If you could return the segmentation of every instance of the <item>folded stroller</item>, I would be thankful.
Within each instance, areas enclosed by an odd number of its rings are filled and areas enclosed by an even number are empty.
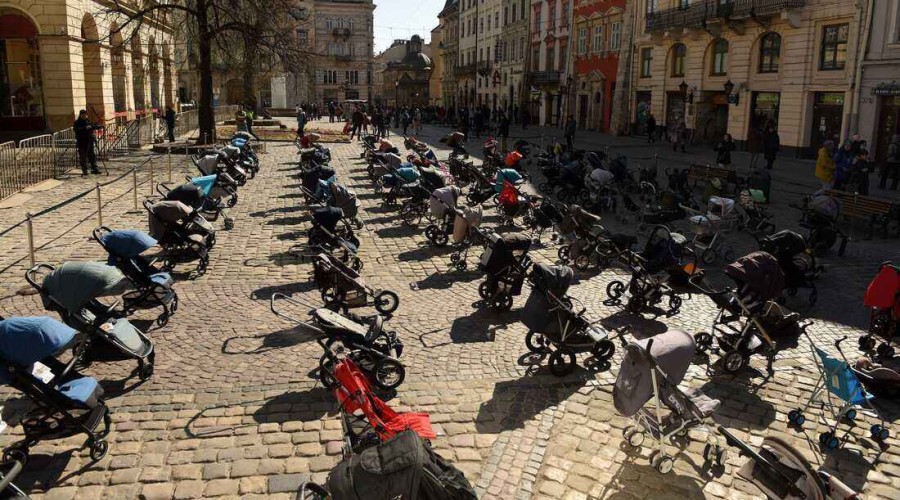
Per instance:
[[[154,203],[146,199],[143,204],[149,215],[149,235],[157,241],[164,251],[164,270],[171,271],[177,264],[197,261],[196,272],[198,276],[204,274],[209,264],[209,252],[215,241],[213,233],[199,231],[203,226],[204,219],[189,207],[178,201],[163,201]]]
[[[80,357],[74,355],[67,364],[60,363],[55,356],[74,346],[76,354],[84,347],[77,343],[75,330],[48,317],[18,317],[0,320],[0,383],[9,385],[25,394],[35,405],[21,419],[25,438],[3,451],[3,462],[15,460],[24,465],[27,460],[30,448],[42,440],[61,439],[83,433],[87,435],[87,445],[92,461],[98,461],[106,455],[109,447],[105,439],[112,427],[109,411],[103,400],[103,390],[94,378],[81,376],[74,368]]]
[[[782,230],[770,236],[759,239],[759,249],[775,256],[784,275],[786,292],[790,296],[795,296],[799,288],[807,288],[811,290],[808,299],[809,305],[814,305],[817,300],[817,289],[815,281],[825,269],[817,265],[814,252],[808,247],[806,239],[801,235],[795,232],[787,230]]]
[[[735,288],[718,291],[713,291],[700,284],[698,280],[692,280],[695,286],[711,298],[719,309],[710,332],[701,332],[695,335],[698,351],[712,350],[721,353],[724,369],[730,373],[736,373],[747,364],[752,353],[764,353],[767,357],[769,374],[774,373],[773,364],[777,346],[772,336],[778,332],[794,332],[807,328],[810,323],[799,325],[799,315],[785,311],[776,301],[784,287],[784,276],[774,256],[765,252],[754,252],[738,259],[725,267],[725,274],[735,282]],[[712,347],[714,340],[719,344],[717,348]]]
[[[674,467],[674,456],[668,452],[669,444],[673,437],[684,434],[692,428],[704,428],[708,430],[708,440],[703,459],[708,462],[715,461],[720,467],[725,465],[726,449],[719,444],[718,438],[710,427],[710,418],[721,403],[705,395],[699,389],[691,388],[683,391],[678,387],[684,378],[694,356],[695,349],[694,340],[686,331],[672,329],[651,338],[629,343],[625,347],[625,354],[613,388],[614,406],[622,416],[632,418],[633,422],[624,428],[624,437],[631,446],[639,447],[644,441],[646,432],[656,442],[650,446],[655,448],[650,457],[650,464],[660,473],[669,473]]]
[[[544,355],[549,353],[549,369],[554,375],[563,376],[573,371],[576,365],[576,354],[591,353],[593,364],[597,365],[608,362],[615,350],[615,346],[609,339],[606,331],[584,318],[585,308],[573,298],[565,296],[574,279],[574,274],[571,268],[564,266],[552,266],[536,263],[528,277],[533,287],[522,313],[522,321],[529,330],[525,340],[526,346],[531,352]]]
[[[315,284],[320,291],[326,308],[346,310],[360,307],[373,306],[380,314],[391,315],[399,305],[399,298],[393,291],[371,288],[363,282],[358,272],[354,271],[332,255],[323,253],[318,255],[313,262],[313,276]]]
[[[869,352],[874,350],[879,357],[889,359],[894,357],[895,351],[891,344],[896,336],[900,336],[900,266],[887,262],[881,265],[879,272],[869,285],[864,298],[864,305],[871,309],[871,315],[869,331],[859,338],[859,346],[862,351]],[[876,347],[876,336],[885,340]]]
[[[122,297],[125,314],[131,314],[138,309],[162,307],[163,311],[156,320],[159,326],[166,325],[170,316],[178,309],[178,297],[173,288],[174,281],[170,274],[156,268],[153,262],[142,255],[157,245],[157,241],[145,233],[134,230],[112,230],[107,227],[100,227],[93,231],[92,236],[104,249],[109,256],[107,264],[115,266],[129,279],[137,290],[125,293]]]
[[[805,413],[813,403],[819,403],[823,410],[829,410],[832,423],[828,425],[828,430],[819,434],[819,442],[823,449],[832,450],[842,445],[849,433],[845,431],[842,437],[838,431],[842,420],[854,428],[858,413],[857,409],[874,413],[879,420],[878,424],[872,424],[869,428],[870,437],[881,445],[890,435],[883,419],[869,402],[870,396],[841,350],[841,343],[846,340],[846,336],[833,343],[840,357],[835,357],[815,345],[809,335],[804,332],[813,349],[814,363],[818,370],[819,376],[808,401],[802,406],[790,411],[787,420],[797,428],[801,428],[806,420]],[[823,392],[826,398],[820,398]]]
[[[90,341],[80,360],[86,365],[93,361],[132,359],[138,362],[137,373],[142,380],[148,379],[153,373],[155,355],[152,342],[145,334],[129,322],[117,309],[118,300],[109,306],[99,301],[100,297],[117,296],[129,288],[130,284],[123,274],[114,267],[94,262],[77,263],[68,261],[57,268],[46,264],[40,264],[28,270],[25,276],[30,285],[40,293],[45,309],[57,312],[65,323],[86,335]]]
[[[383,318],[378,315],[366,317],[348,313],[341,313],[323,308],[308,311],[311,320],[301,320],[291,315],[292,310],[304,308],[304,304],[288,296],[275,293],[270,300],[270,307],[275,315],[308,328],[320,336],[316,340],[325,351],[319,362],[319,378],[327,388],[333,388],[337,383],[334,377],[334,368],[344,359],[350,359],[377,386],[386,390],[393,390],[402,383],[405,377],[405,368],[398,359],[403,352],[403,345],[394,331],[385,331]]]
[[[479,294],[486,304],[499,311],[507,311],[512,307],[513,297],[520,295],[523,283],[532,261],[528,255],[532,240],[526,235],[519,233],[512,233],[503,235],[491,234],[487,237],[487,247],[480,260],[480,269],[487,275],[485,280],[479,287]]]
[[[316,207],[311,212],[313,224],[309,231],[307,249],[302,251],[299,246],[293,247],[289,252],[312,259],[324,250],[337,257],[356,271],[362,270],[362,263],[357,254],[360,242],[356,237],[350,224],[343,216],[343,212],[338,207]]]

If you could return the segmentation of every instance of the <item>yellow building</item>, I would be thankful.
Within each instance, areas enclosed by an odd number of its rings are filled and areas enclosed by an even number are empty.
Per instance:
[[[122,19],[106,13],[106,4],[88,0],[0,0],[0,48],[3,63],[0,68],[0,131],[23,133],[70,128],[79,109],[87,109],[92,119],[98,121],[122,117],[132,118],[175,103],[175,84],[177,76],[172,65],[172,32],[163,14],[145,19],[136,31],[134,23],[119,31],[117,21],[121,23]]]
[[[439,56],[435,56],[431,58],[432,62],[432,72],[429,81],[429,88],[430,104],[436,106],[440,106],[444,105],[442,98],[442,85],[441,83],[444,72],[444,58]],[[444,26],[440,24],[431,31],[431,39],[429,44],[434,52],[439,52],[444,43]]]
[[[672,125],[684,119],[694,142],[717,141],[726,131],[740,141],[746,139],[750,130],[771,123],[777,126],[783,148],[799,154],[811,152],[827,138],[846,135],[852,108],[852,80],[858,61],[858,36],[863,18],[856,2],[840,0],[745,0],[741,1],[661,0],[640,0],[635,29],[633,66],[631,70],[633,119],[639,133],[651,111],[659,124]]]

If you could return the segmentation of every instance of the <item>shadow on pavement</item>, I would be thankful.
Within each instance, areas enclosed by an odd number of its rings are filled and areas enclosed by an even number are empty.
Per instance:
[[[301,206],[297,206],[276,208],[254,212],[249,213],[249,216],[257,218],[263,217],[267,217],[274,214],[293,213],[298,212],[302,212],[308,210],[306,206]]]
[[[530,420],[551,406],[556,405],[566,400],[583,386],[584,382],[571,377],[563,379],[552,377],[526,377],[497,383],[494,388],[491,399],[481,404],[476,419],[476,429],[478,433],[496,434],[508,430],[520,429]]]
[[[315,284],[311,281],[307,281],[303,282],[298,282],[287,284],[268,286],[258,288],[251,292],[250,297],[253,300],[262,300],[266,301],[270,300],[275,293],[286,295],[292,295],[295,293],[304,293],[309,292],[315,289]]]
[[[470,282],[476,280],[481,277],[481,273],[476,271],[458,271],[442,273],[438,272],[430,274],[425,278],[419,281],[410,284],[410,288],[414,290],[444,289],[448,289],[457,283]]]
[[[297,326],[261,335],[249,336],[237,336],[226,339],[222,345],[222,353],[231,355],[252,354],[261,354],[272,350],[292,347],[315,339],[316,335],[302,326]]]
[[[303,391],[283,393],[268,400],[252,416],[257,423],[282,423],[292,421],[311,422],[322,418],[335,408],[333,398],[325,388],[318,386]]]
[[[608,330],[617,330],[625,327],[625,332],[636,340],[641,340],[655,336],[668,330],[668,327],[663,323],[654,319],[650,319],[624,311],[619,311],[599,321],[601,325]]]
[[[376,229],[375,232],[380,238],[407,238],[419,233],[420,229],[416,227],[404,225],[397,226],[393,226]]]
[[[499,329],[504,329],[510,324],[516,323],[519,319],[519,311],[499,313],[490,308],[479,305],[477,309],[470,315],[454,319],[449,334],[452,343],[492,342],[495,338],[495,332]]]
[[[713,379],[704,384],[700,389],[704,394],[721,402],[721,404],[712,417],[715,421],[722,417],[732,422],[740,422],[743,429],[765,430],[775,421],[777,412],[773,404],[765,400],[750,386],[721,379]],[[729,427],[728,422],[723,422],[724,426]]]
[[[36,490],[47,491],[64,481],[77,476],[93,465],[90,461],[82,467],[63,477],[62,475],[77,449],[70,449],[56,455],[49,455],[41,453],[29,454],[27,463],[24,469],[16,478],[14,482],[24,493],[30,494]]]

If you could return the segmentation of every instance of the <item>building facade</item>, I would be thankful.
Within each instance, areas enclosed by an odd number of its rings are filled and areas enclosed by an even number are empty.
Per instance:
[[[458,106],[458,77],[457,72],[460,62],[459,44],[462,27],[459,21],[459,0],[446,0],[444,7],[438,16],[439,21],[443,27],[442,43],[436,47],[436,56],[442,60],[441,91],[441,99],[444,106],[454,108]]]
[[[879,162],[884,161],[892,135],[900,134],[900,2],[893,0],[875,0],[873,9],[867,21],[871,29],[865,31],[870,35],[866,44],[867,49],[862,65],[859,104],[858,126],[850,128],[859,132],[862,137],[868,140],[874,156]]]
[[[526,105],[529,94],[525,81],[526,71],[526,60],[528,32],[529,7],[527,0],[503,0],[502,27],[500,57],[500,71],[501,75],[500,100],[502,108],[508,111],[520,109],[521,105]]]
[[[426,51],[426,55],[430,56],[432,69],[429,80],[429,104],[436,106],[444,106],[442,95],[441,84],[444,71],[443,66],[443,58],[433,55],[439,52],[445,37],[443,24],[439,23],[431,32],[431,37],[428,46],[430,50]]]
[[[497,49],[502,31],[501,10],[502,0],[460,0],[459,68],[457,72],[459,76],[458,89],[462,91],[460,101],[463,106],[481,106],[496,107],[499,103],[499,88],[501,83],[499,69]]]
[[[572,0],[531,0],[530,35],[530,54],[529,58],[530,74],[530,112],[532,120],[542,125],[559,125],[565,122],[566,101],[573,101],[574,89],[571,84],[569,71],[570,41],[570,29],[572,22]]]
[[[433,70],[431,58],[426,54],[423,39],[417,35],[413,35],[408,42],[403,45],[405,53],[401,60],[387,63],[383,76],[383,86],[381,90],[381,94],[390,106],[424,107],[430,103],[430,78]]]
[[[374,57],[373,70],[373,102],[382,105],[386,105],[392,101],[393,87],[388,88],[390,93],[384,94],[385,84],[385,70],[387,69],[388,63],[401,61],[406,56],[406,45],[407,41],[402,39],[395,39],[389,47]]]
[[[620,50],[623,45],[623,22],[626,0],[578,0],[574,7],[573,52],[573,66],[572,71],[574,100],[571,104],[570,114],[575,116],[579,128],[605,132],[609,131],[613,105],[613,97],[616,87]]]
[[[117,22],[125,22],[108,13],[104,4],[93,1],[53,0],[3,0],[0,4],[0,112],[0,130],[28,132],[63,129],[71,126],[79,110],[87,109],[92,120],[103,121],[118,117],[133,118],[176,103],[175,87],[177,76],[173,63],[173,34],[167,17],[161,13],[154,17],[147,17],[136,30],[119,31]]]
[[[632,75],[633,90],[631,108],[636,131],[640,132],[650,113],[656,116],[657,123],[671,126],[683,120],[695,143],[719,140],[726,131],[739,141],[746,140],[751,130],[759,130],[769,123],[777,127],[783,150],[797,155],[812,154],[825,139],[846,135],[852,109],[852,85],[858,58],[858,38],[864,18],[857,5],[866,3],[835,0],[748,0],[741,2],[687,2],[680,0],[643,0],[636,17],[636,28]]]
[[[340,102],[347,100],[367,100],[373,97],[374,50],[373,45],[374,30],[373,21],[375,6],[371,0],[315,0],[313,16],[315,29],[314,44],[317,54],[315,68],[314,100],[319,103]]]

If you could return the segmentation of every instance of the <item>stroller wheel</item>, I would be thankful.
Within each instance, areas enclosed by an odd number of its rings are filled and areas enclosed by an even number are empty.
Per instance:
[[[493,304],[492,304],[495,309],[500,312],[510,311],[513,303],[513,296],[506,294],[504,294],[494,299]]]
[[[164,312],[158,316],[155,322],[156,322],[157,326],[161,328],[165,326],[168,322],[169,318],[169,314],[165,312]]]
[[[489,300],[493,295],[490,289],[489,283],[487,281],[480,283],[478,290],[479,296],[484,300]]]
[[[696,347],[696,351],[699,353],[703,353],[707,351],[711,348],[713,343],[713,339],[711,334],[707,332],[698,332],[694,336]]]
[[[793,424],[799,428],[805,423],[806,419],[805,415],[799,410],[795,409],[796,410],[791,410],[788,414],[788,421]]]
[[[441,231],[436,231],[432,240],[433,244],[438,247],[443,247],[447,245],[449,240],[449,236],[445,233]]]
[[[399,304],[399,299],[396,293],[389,291],[383,291],[375,297],[375,308],[380,314],[388,315],[396,311]]]
[[[838,447],[840,443],[834,432],[829,431],[821,433],[819,437],[819,441],[822,446],[828,450],[833,450]]]
[[[882,441],[886,440],[889,436],[889,430],[881,425],[877,424],[871,426],[870,431],[871,438],[877,441]]]
[[[373,376],[375,384],[381,388],[387,390],[395,389],[405,380],[405,367],[398,361],[391,358],[383,358],[376,363],[373,369]]]
[[[727,262],[733,262],[735,259],[735,253],[733,249],[730,248],[724,252],[723,257]]]
[[[467,268],[467,262],[464,260],[460,260],[454,264],[457,270],[462,271],[466,270]]]
[[[613,355],[615,351],[615,345],[608,339],[603,339],[594,344],[591,351],[596,361],[608,361]]]
[[[589,255],[585,254],[581,254],[576,257],[574,263],[575,268],[581,271],[587,271],[591,266],[591,260]]]
[[[544,335],[535,332],[530,329],[525,338],[526,346],[530,352],[538,354],[548,352],[549,350],[549,343]]]
[[[566,376],[574,371],[576,362],[575,353],[570,349],[566,347],[562,347],[552,352],[550,356],[549,361],[549,368],[552,374],[559,377]]]
[[[666,315],[668,317],[672,317],[678,314],[680,310],[682,303],[682,298],[676,295],[671,295],[669,299],[669,309]]]
[[[741,370],[746,362],[745,356],[739,351],[732,351],[727,353],[723,359],[724,367],[727,372],[733,374]]]
[[[876,354],[880,357],[884,359],[890,359],[894,357],[895,353],[895,349],[886,343],[881,343],[876,350]]]
[[[716,259],[716,252],[712,248],[708,248],[701,253],[701,259],[705,264],[710,265],[714,263]]]
[[[227,205],[229,208],[233,208],[237,204],[238,200],[238,195],[239,194],[235,193],[227,200]]]
[[[90,443],[90,457],[94,462],[98,462],[107,454],[109,447],[108,441],[103,440],[98,440]]]
[[[230,217],[226,217],[224,220],[224,229],[227,230],[232,230],[234,227],[234,219]]]
[[[15,444],[4,450],[2,457],[4,462],[10,462],[16,460],[21,461],[24,465],[27,461],[29,454],[27,446],[21,443],[19,444]]]
[[[663,454],[657,453],[651,459],[651,466],[655,468],[659,473],[664,474],[671,472],[674,466],[674,462],[673,458]]]
[[[609,284],[606,291],[609,298],[614,300],[622,297],[626,289],[625,284],[617,280],[610,283]]]
[[[636,448],[641,446],[645,438],[645,434],[638,429],[638,428],[634,426],[630,426],[625,429],[623,434],[625,438],[629,445]]]
[[[568,262],[569,258],[570,246],[568,245],[562,245],[558,250],[558,257],[560,261],[564,262]]]
[[[844,419],[849,422],[850,422],[854,421],[857,415],[857,411],[854,409],[849,409],[844,415]]]
[[[140,367],[138,372],[139,378],[143,381],[147,380],[153,375],[154,367],[152,363],[147,363]]]

